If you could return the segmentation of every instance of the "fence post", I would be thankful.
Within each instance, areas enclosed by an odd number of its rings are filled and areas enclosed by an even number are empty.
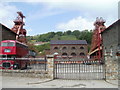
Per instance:
[[[51,78],[49,79],[54,79],[54,55],[47,55],[47,64],[48,72],[48,76]]]

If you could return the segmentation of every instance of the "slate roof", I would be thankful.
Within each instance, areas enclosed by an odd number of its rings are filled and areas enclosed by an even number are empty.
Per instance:
[[[118,20],[105,29],[102,33],[106,32],[106,31],[111,29],[113,26],[117,25],[117,28],[120,24],[120,19],[118,19]]]
[[[51,39],[50,44],[87,44],[87,41],[85,40],[52,40]]]
[[[14,32],[6,26],[1,23],[0,22],[0,27],[2,28],[6,28],[4,29],[7,30],[15,34],[17,33]],[[0,31],[1,30],[3,29],[0,29]]]

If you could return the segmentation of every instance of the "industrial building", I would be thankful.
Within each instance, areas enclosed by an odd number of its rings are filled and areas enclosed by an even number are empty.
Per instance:
[[[88,51],[87,41],[85,40],[51,40],[50,45],[50,50],[51,54],[55,54],[56,53],[61,56],[70,56],[83,57],[87,57]]]
[[[16,33],[12,31],[10,30],[12,29],[10,29],[4,25],[0,23],[0,41],[7,40],[16,40]]]
[[[117,49],[120,49],[120,35],[119,37],[120,33],[120,29],[119,31],[120,27],[120,19],[114,23],[104,30],[104,32],[102,32],[103,41],[103,45],[104,49],[103,47],[104,51],[104,54],[111,54],[111,56],[115,58],[116,57],[116,53],[120,50]]]
[[[103,31],[102,33],[103,43],[102,41],[103,53],[106,66],[106,75],[108,78],[106,79],[118,79],[118,70],[119,66],[118,68],[120,62],[119,58],[120,54],[120,19],[118,20]]]

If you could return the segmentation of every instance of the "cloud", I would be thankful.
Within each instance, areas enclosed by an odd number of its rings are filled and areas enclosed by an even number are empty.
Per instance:
[[[86,15],[87,17],[86,13],[90,13],[88,14],[92,16],[92,17],[96,16],[94,17],[99,16],[97,17],[101,16],[107,18],[105,17],[111,15],[114,17],[112,18],[117,17],[118,13],[117,15],[118,11],[117,9],[118,7],[118,1],[120,0],[51,0],[53,1],[44,3],[46,6],[52,9],[58,8],[56,9],[60,10],[63,9],[61,10],[72,11],[76,11],[81,12],[79,13],[83,15],[81,16],[85,16]]]
[[[83,18],[80,16],[75,18],[74,18],[65,23],[64,22],[62,23],[57,24],[56,27],[57,30],[83,30],[87,29],[90,30],[94,28],[93,23],[93,21],[91,21],[85,18]]]
[[[29,17],[33,20],[37,18],[41,18],[39,19],[46,17],[56,15],[69,11],[76,11],[80,12],[81,16],[83,16],[87,18],[89,13],[90,18],[93,17],[100,17],[109,18],[106,16],[112,15],[112,18],[117,19],[118,15],[117,17],[118,13],[117,15],[118,9],[117,11],[118,5],[118,1],[120,0],[4,0],[2,1],[9,2],[22,2],[27,3],[32,5],[36,5],[36,4],[41,6],[41,5],[45,8],[39,9],[41,10],[36,10],[36,12],[31,16]]]
[[[12,6],[7,3],[0,3],[0,23],[1,23],[10,28],[12,28],[13,24],[14,26],[13,20],[14,20],[16,16],[16,12],[19,10],[14,6]]]
[[[30,28],[25,29],[27,30],[27,35],[30,36],[31,34],[30,33],[34,31]]]
[[[33,12],[27,13],[27,12],[25,13],[29,14],[26,19],[27,20],[26,23],[28,22],[29,23],[34,22],[34,20],[43,19],[50,16],[58,15],[65,12],[73,12],[71,11],[79,12],[80,14],[80,16],[67,21],[68,22],[61,22],[56,25],[56,29],[66,30],[70,29],[74,30],[77,29],[81,30],[88,29],[92,29],[94,28],[93,23],[94,22],[96,17],[103,17],[106,21],[106,25],[108,26],[114,22],[119,17],[117,16],[118,10],[117,11],[118,6],[117,5],[119,0],[0,0],[3,1],[2,3],[0,3],[0,22],[11,28],[13,25],[13,21],[16,17],[17,14],[15,13],[19,10],[16,8],[20,8],[9,4],[9,2],[23,2],[27,4],[35,5],[39,5],[40,7]],[[33,30],[35,29],[34,27]],[[33,31],[28,31],[31,32]],[[31,10],[31,7],[30,8]],[[26,27],[27,29],[27,26]]]
[[[37,1],[31,0],[24,0],[28,3],[32,3],[30,4],[38,2],[38,4],[41,4],[46,8],[48,9],[43,9],[43,12],[39,11],[41,12],[35,14],[33,17],[33,19],[37,17],[42,18],[55,15],[60,15],[58,14],[71,11],[76,11],[80,13],[81,16],[86,18],[90,20],[90,21],[96,18],[97,17],[104,17],[102,18],[106,19],[107,23],[107,25],[109,25],[113,23],[113,21],[117,20],[118,18],[118,1],[120,0],[35,0]],[[58,11],[55,11],[56,10]],[[31,18],[32,20],[32,17]],[[109,18],[110,17],[112,18]]]
[[[40,10],[35,11],[33,15],[29,14],[29,16],[27,17],[29,21],[41,19],[51,16],[56,15],[63,13],[63,11],[55,11],[57,10],[53,11],[55,10],[51,10],[44,8],[43,8]]]

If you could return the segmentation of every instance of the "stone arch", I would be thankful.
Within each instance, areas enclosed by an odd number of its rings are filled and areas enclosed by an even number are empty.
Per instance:
[[[71,47],[72,50],[77,49],[75,47]]]
[[[84,49],[83,45],[82,47],[81,45],[80,49]]]
[[[74,53],[71,53],[72,56],[76,56],[76,53],[72,52]]]
[[[65,50],[68,48],[66,47],[61,48],[64,50]]]
[[[80,55],[81,56],[85,56],[85,53],[81,52]]]
[[[65,53],[62,53],[62,56],[67,56],[69,54]]]
[[[58,49],[58,47],[54,47],[54,49]]]

